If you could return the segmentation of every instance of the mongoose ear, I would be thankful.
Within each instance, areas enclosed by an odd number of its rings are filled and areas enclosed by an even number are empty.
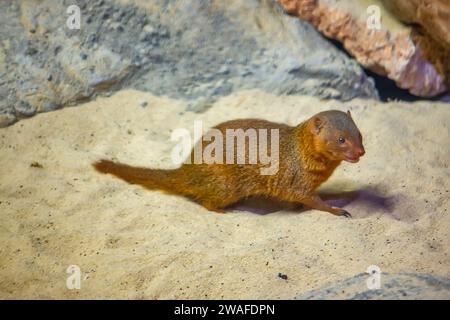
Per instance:
[[[316,116],[311,119],[311,130],[313,134],[319,134],[324,125],[324,121],[320,116]]]

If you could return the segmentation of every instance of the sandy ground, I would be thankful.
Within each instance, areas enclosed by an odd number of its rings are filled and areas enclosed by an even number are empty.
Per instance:
[[[354,100],[345,104],[300,96],[278,97],[257,91],[248,91],[223,98],[204,114],[184,112],[184,103],[135,91],[122,91],[109,98],[101,98],[82,106],[39,115],[0,130],[0,298],[144,298],[152,299],[181,298],[290,298],[366,271],[369,265],[378,265],[384,273],[423,273],[450,278],[450,203],[450,109],[448,104],[430,103],[395,103],[383,104],[371,101]],[[351,220],[312,210],[306,211],[283,210],[265,214],[236,210],[224,215],[209,212],[197,204],[183,198],[150,191],[95,172],[89,164],[100,158],[114,158],[131,164],[165,168],[173,167],[170,154],[175,142],[170,141],[171,130],[178,128],[192,129],[194,119],[203,119],[207,127],[232,118],[257,117],[294,125],[317,112],[331,108],[350,109],[363,134],[367,153],[358,164],[343,163],[323,188],[322,193],[335,193],[339,203],[354,215]],[[78,265],[82,271],[81,290],[69,290],[66,286],[69,265]],[[279,273],[288,275],[287,281],[278,277]],[[147,107],[140,106],[143,101],[149,102]]]

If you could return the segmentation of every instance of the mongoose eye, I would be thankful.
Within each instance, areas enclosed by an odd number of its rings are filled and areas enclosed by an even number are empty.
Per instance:
[[[345,138],[341,137],[340,136],[338,140],[340,141],[338,142],[342,144],[345,143]]]

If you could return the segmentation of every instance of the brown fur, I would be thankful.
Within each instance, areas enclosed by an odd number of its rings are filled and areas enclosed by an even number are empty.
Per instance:
[[[262,196],[274,198],[284,201],[303,204],[316,209],[339,215],[350,216],[348,212],[339,208],[331,207],[313,193],[320,185],[328,179],[342,160],[358,158],[364,153],[360,134],[350,115],[339,111],[327,111],[316,115],[295,127],[257,119],[244,119],[229,121],[215,126],[225,135],[225,129],[279,129],[279,171],[273,175],[260,175],[260,168],[269,165],[255,164],[183,164],[180,168],[173,170],[163,170],[134,167],[106,160],[102,160],[94,164],[95,169],[103,173],[110,173],[132,184],[137,184],[151,190],[162,190],[168,193],[187,197],[198,202],[208,209],[219,212],[242,199],[254,196]],[[346,137],[345,145],[341,145],[337,140],[341,135]],[[203,149],[210,143],[200,141]],[[246,150],[246,163],[248,163],[248,148]],[[270,138],[268,148],[270,152]],[[190,158],[193,159],[193,151]]]

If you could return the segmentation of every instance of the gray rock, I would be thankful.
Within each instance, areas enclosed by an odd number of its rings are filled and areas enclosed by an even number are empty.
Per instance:
[[[124,4],[120,1],[76,1],[82,12],[82,25],[80,30],[71,30],[66,27],[67,16],[62,14],[73,1],[42,0],[37,7],[31,2],[12,0],[0,3],[0,21],[4,22],[0,31],[0,74],[4,75],[0,82],[0,92],[7,92],[7,98],[20,114],[31,114],[34,107],[38,112],[52,110],[56,106],[73,105],[101,94],[111,93],[124,87],[133,88],[188,101],[190,109],[201,110],[219,97],[238,90],[258,88],[277,94],[303,94],[345,100],[356,98],[378,98],[372,79],[366,77],[359,65],[328,42],[308,24],[285,14],[276,0],[235,0],[232,5],[224,1],[170,0],[156,0],[148,10]],[[20,104],[20,100],[32,107],[27,111]],[[53,102],[53,106],[46,105],[44,100]],[[9,113],[4,106],[3,114]]]
[[[224,65],[220,67],[218,71],[218,74],[223,75],[225,75],[229,73],[229,68],[226,66]]]
[[[12,124],[17,121],[17,118],[13,111],[10,107],[0,105],[0,128],[8,126]]]
[[[33,116],[36,112],[37,111],[35,107],[24,101],[19,101],[14,107],[17,113],[18,113],[21,115],[26,117]]]
[[[314,290],[296,297],[296,299],[305,300],[344,299],[371,300],[372,299],[450,299],[450,280],[426,274],[394,274],[382,273],[380,279],[380,289],[368,289],[367,282],[369,274],[360,274],[319,290]]]
[[[45,112],[57,110],[60,106],[59,104],[53,101],[44,101],[41,106],[40,111]]]
[[[188,103],[188,106],[186,110],[191,112],[200,113],[205,111],[211,107],[214,101],[212,99],[205,96],[201,96],[195,100]]]

